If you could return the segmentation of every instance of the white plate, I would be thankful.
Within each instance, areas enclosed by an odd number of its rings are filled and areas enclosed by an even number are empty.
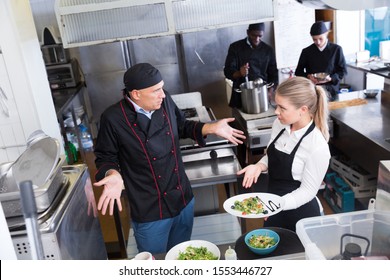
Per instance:
[[[283,210],[283,200],[280,196],[268,193],[246,193],[231,197],[224,202],[223,206],[226,212],[230,214],[238,217],[247,218],[262,218],[271,216],[277,214]],[[267,214],[259,213],[261,214],[249,214],[243,215],[241,211],[235,210],[230,207],[234,205],[235,200],[241,201],[247,198],[255,197],[257,196],[261,199],[263,206],[268,212]]]
[[[210,242],[202,240],[191,240],[189,241],[183,242],[178,244],[172,248],[168,251],[165,257],[165,260],[177,260],[178,257],[180,252],[185,252],[185,251],[188,246],[199,247],[205,247],[218,258],[219,261],[220,257],[220,251],[218,247],[214,244]]]

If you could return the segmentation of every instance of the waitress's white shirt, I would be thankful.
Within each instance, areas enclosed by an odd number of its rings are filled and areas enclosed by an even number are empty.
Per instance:
[[[330,157],[330,150],[327,142],[319,129],[316,126],[313,131],[306,136],[302,141],[294,157],[292,168],[292,175],[294,179],[302,182],[299,188],[283,196],[285,201],[284,210],[289,210],[297,208],[312,200],[316,195],[328,169]],[[290,126],[281,124],[277,118],[273,124],[270,142],[268,145],[272,142],[283,128],[286,129],[278,139],[275,144],[276,149],[285,153],[290,154],[294,148],[313,122],[311,122],[301,130],[291,131]],[[268,167],[268,156],[266,155],[259,161]]]

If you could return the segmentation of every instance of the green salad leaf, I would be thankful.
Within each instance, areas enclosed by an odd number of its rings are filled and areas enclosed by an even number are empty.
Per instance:
[[[181,250],[179,253],[178,260],[217,260],[218,258],[211,252],[205,247],[201,246],[202,247],[198,247],[188,246],[183,253]]]

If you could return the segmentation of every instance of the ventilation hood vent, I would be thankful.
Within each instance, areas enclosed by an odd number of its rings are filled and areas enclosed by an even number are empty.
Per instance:
[[[349,11],[358,10],[363,10],[376,8],[381,7],[390,6],[390,0],[298,0],[296,1],[308,7],[316,9],[323,9],[346,10],[351,10]]]
[[[109,42],[177,34],[258,22],[275,20],[274,0],[168,0],[55,0],[55,11],[63,45],[65,48],[99,44]]]

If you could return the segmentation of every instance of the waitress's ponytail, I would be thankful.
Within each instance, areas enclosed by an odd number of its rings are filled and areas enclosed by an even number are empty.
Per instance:
[[[329,118],[328,107],[328,99],[325,90],[320,86],[315,86],[315,89],[317,97],[317,109],[314,113],[313,118],[316,125],[319,128],[323,135],[327,142],[328,141],[330,136],[329,133],[328,116]]]

